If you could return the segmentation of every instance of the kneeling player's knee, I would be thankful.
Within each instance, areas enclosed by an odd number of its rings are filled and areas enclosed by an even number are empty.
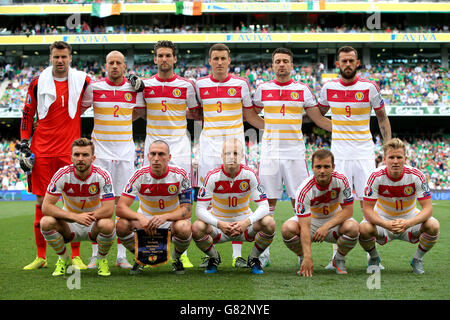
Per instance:
[[[101,219],[97,221],[97,225],[100,231],[101,232],[105,234],[109,234],[113,232],[114,230],[115,224],[113,220],[111,219]]]
[[[425,232],[430,235],[434,236],[438,234],[440,229],[440,225],[437,219],[428,219],[423,225],[423,232]]]
[[[203,236],[206,232],[207,225],[203,222],[199,220],[195,221],[191,228],[192,232],[192,236],[197,239],[198,238]]]
[[[55,218],[51,216],[46,216],[42,217],[39,223],[42,230],[44,231],[48,231],[52,230],[56,228],[57,222],[56,218]]]
[[[188,237],[191,233],[191,224],[189,221],[185,220],[179,220],[174,223],[173,222],[174,233],[178,234],[180,236],[184,237]]]
[[[372,225],[372,224],[364,222],[359,225],[359,230],[360,238],[365,239],[367,239],[375,235],[375,226]]]
[[[263,232],[270,234],[274,232],[275,231],[275,227],[276,225],[274,220],[272,216],[268,215],[262,219],[262,224],[265,231]]]
[[[118,222],[116,224],[116,232],[118,237],[124,237],[130,234],[130,224],[128,220],[121,218],[120,218]]]
[[[350,220],[349,220],[346,225],[346,230],[345,234],[350,237],[354,238],[358,237],[359,233],[359,225],[356,221]]]
[[[288,239],[292,238],[294,236],[300,232],[297,231],[299,231],[297,227],[296,229],[296,224],[298,227],[298,224],[293,222],[294,221],[286,221],[282,226],[281,231],[283,238]]]

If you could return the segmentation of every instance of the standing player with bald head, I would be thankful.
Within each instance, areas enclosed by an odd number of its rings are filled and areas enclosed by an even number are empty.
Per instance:
[[[137,116],[137,109],[145,107],[142,93],[135,92],[131,84],[126,80],[125,75],[127,68],[123,54],[118,51],[111,51],[106,57],[105,68],[107,72],[107,78],[92,82],[87,89],[82,102],[83,109],[93,106],[94,110],[94,128],[92,134],[92,138],[96,151],[97,158],[94,163],[110,172],[113,180],[114,194],[120,195],[128,179],[134,173],[135,147],[132,132],[132,122]],[[126,259],[126,251],[119,241],[116,266],[130,270],[131,266]],[[92,256],[88,268],[95,268],[98,249],[94,243]],[[116,204],[120,197],[116,196]]]

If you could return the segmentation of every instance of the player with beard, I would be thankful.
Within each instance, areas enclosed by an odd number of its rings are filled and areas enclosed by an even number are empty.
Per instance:
[[[362,199],[366,182],[370,174],[375,168],[375,157],[373,140],[370,129],[370,117],[373,108],[376,115],[383,140],[387,141],[391,139],[391,126],[385,111],[384,104],[379,88],[375,82],[364,79],[357,76],[357,70],[360,65],[357,51],[349,46],[343,46],[338,51],[336,65],[340,71],[339,79],[327,82],[322,87],[319,100],[319,105],[324,115],[331,107],[332,129],[332,137],[331,150],[335,157],[336,170],[344,174],[349,181],[350,187],[354,187],[357,197]],[[326,269],[332,269],[331,260]],[[334,245],[333,254],[335,255],[337,249]]]
[[[286,48],[276,48],[272,55],[272,66],[276,78],[258,86],[254,95],[253,100],[256,107],[264,109],[264,115],[265,128],[261,148],[261,160],[259,166],[259,176],[268,198],[270,215],[274,215],[277,199],[282,197],[284,183],[288,195],[291,199],[293,207],[295,203],[295,195],[298,185],[309,177],[305,155],[305,145],[302,132],[303,115],[305,114],[319,126],[327,131],[331,131],[331,121],[320,113],[315,96],[309,87],[305,84],[291,79],[291,72],[294,68],[292,51]],[[270,265],[269,248],[260,256],[262,267]]]
[[[47,188],[46,194],[43,201],[42,208],[44,216],[40,222],[41,232],[47,242],[55,251],[59,258],[52,276],[64,276],[70,262],[65,243],[76,241],[98,241],[98,253],[100,257],[97,261],[98,275],[103,276],[109,276],[110,274],[106,256],[114,241],[115,235],[114,221],[112,219],[114,208],[114,196],[111,178],[109,172],[93,164],[95,159],[93,143],[89,139],[81,138],[74,141],[72,145],[72,164],[64,167],[57,171]],[[58,207],[57,203],[62,195],[63,207]]]

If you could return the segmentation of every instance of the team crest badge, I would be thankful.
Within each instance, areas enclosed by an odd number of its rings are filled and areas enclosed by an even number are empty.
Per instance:
[[[290,95],[293,100],[298,100],[299,98],[299,93],[297,92],[291,92],[291,93]]]
[[[404,189],[404,193],[409,196],[410,195],[412,195],[414,191],[413,187],[409,186],[406,186]]]
[[[125,93],[124,98],[127,102],[131,102],[133,97],[131,93],[130,92],[126,92],[128,93]]]
[[[168,188],[168,192],[171,194],[175,194],[178,190],[177,186],[175,185],[170,185]]]
[[[336,190],[332,190],[330,193],[330,196],[332,200],[336,199],[337,197],[337,191]]]
[[[174,89],[172,93],[174,97],[180,97],[181,95],[181,90],[177,88],[175,89]]]
[[[246,191],[248,189],[249,185],[246,181],[242,181],[239,185],[240,190],[242,191]]]
[[[88,189],[89,193],[93,195],[97,193],[98,191],[98,189],[96,185],[95,184],[91,184]]]
[[[229,88],[227,92],[229,96],[235,96],[236,94],[236,89],[232,88]]]
[[[358,101],[362,101],[364,98],[364,93],[362,92],[356,92],[355,95],[355,99]]]

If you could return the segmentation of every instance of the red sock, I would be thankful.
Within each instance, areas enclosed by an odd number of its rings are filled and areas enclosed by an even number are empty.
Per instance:
[[[43,214],[40,206],[36,204],[35,207],[35,214],[34,227],[35,241],[37,249],[37,257],[45,259],[46,257],[46,243],[45,239],[42,234],[40,228],[40,221],[43,216]]]
[[[73,258],[77,256],[80,256],[80,242],[72,242],[71,244],[72,254],[71,258]]]

